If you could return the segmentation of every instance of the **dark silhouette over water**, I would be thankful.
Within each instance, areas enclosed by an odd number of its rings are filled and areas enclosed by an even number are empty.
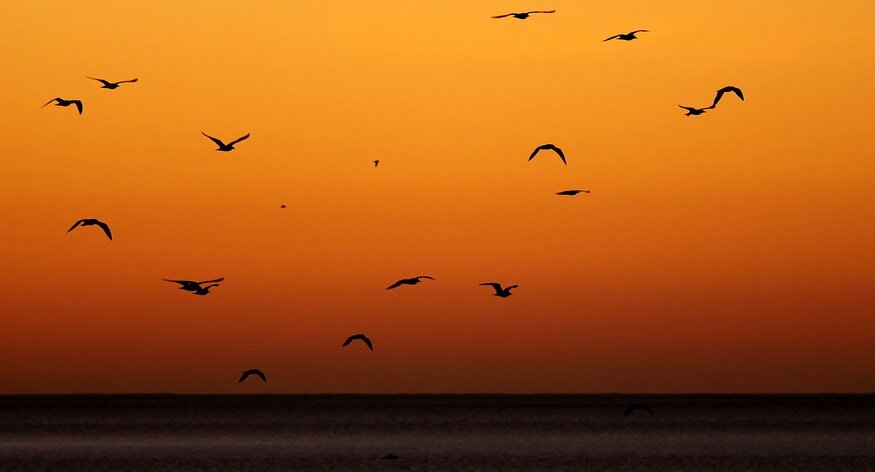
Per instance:
[[[261,370],[257,369],[249,369],[242,373],[238,383],[245,381],[250,375],[254,375],[260,377],[263,382],[267,382],[266,376]]]
[[[106,80],[94,77],[86,76],[88,78],[97,81],[101,82],[103,84],[100,88],[110,89],[114,89],[118,88],[120,84],[125,83],[133,83],[139,80],[136,78],[128,80],[124,80],[116,82],[110,82]]]
[[[223,276],[222,278],[204,281],[177,280],[173,279],[161,279],[165,281],[176,283],[180,285],[179,290],[192,291],[192,292],[196,291],[200,288],[202,284],[220,282],[224,280]]]
[[[421,282],[420,278],[421,279],[426,278],[424,279],[436,280],[432,277],[427,275],[423,275],[415,277],[406,279],[401,279],[386,288],[387,290],[396,288],[402,285],[415,285]]]
[[[74,99],[68,100],[57,97],[50,100],[43,105],[43,108],[53,102],[56,102],[55,105],[56,106],[66,107],[71,105],[75,105],[80,115],[83,113],[83,103],[79,100]]]
[[[555,13],[556,10],[552,10],[548,11],[530,11],[526,12],[510,13],[491,17],[497,19],[508,17],[513,17],[520,20],[527,19],[530,15],[535,14],[548,14]]]
[[[645,411],[651,415],[653,415],[653,411],[649,405],[640,403],[636,403],[628,406],[624,411],[623,416],[628,416],[636,411]]]
[[[704,114],[707,110],[713,108],[713,107],[698,108],[679,105],[677,105],[681,108],[687,110],[687,112],[684,116],[699,115]]]
[[[742,92],[739,88],[732,86],[727,86],[720,89],[716,92],[716,95],[712,104],[709,108],[715,108],[718,103],[725,93],[735,93],[740,99],[740,100],[744,101],[744,97]]]
[[[588,193],[586,194],[592,193],[588,190],[572,189],[571,190],[567,190],[563,191],[557,193],[557,195],[568,196],[572,196],[576,195],[580,193]]]
[[[79,226],[90,226],[95,225],[101,228],[109,239],[112,240],[112,235],[109,227],[107,224],[96,219],[81,219],[76,222],[68,229],[67,233],[71,232],[74,229]]]
[[[250,134],[249,133],[244,136],[237,139],[226,144],[220,140],[208,135],[202,131],[202,134],[214,142],[218,146],[217,151],[228,152],[234,149],[234,144],[235,144],[249,138]]]
[[[649,30],[640,29],[642,30],[637,30],[624,34],[618,34],[610,37],[602,41],[604,42],[615,39],[626,41],[629,41],[637,39],[636,34],[642,32],[649,32]]]
[[[494,282],[482,283],[478,285],[485,286],[491,286],[496,292],[492,295],[503,298],[506,298],[512,295],[511,290],[518,287],[518,285],[512,285],[502,288],[500,284]]]
[[[544,144],[537,147],[531,154],[528,160],[530,161],[542,150],[550,150],[555,152],[559,156],[563,163],[563,164],[567,165],[566,159],[563,151],[558,147],[552,144]]]
[[[360,340],[366,344],[369,349],[373,351],[374,350],[373,345],[370,339],[364,334],[359,333],[348,337],[341,346],[345,347],[351,343],[356,340]]]

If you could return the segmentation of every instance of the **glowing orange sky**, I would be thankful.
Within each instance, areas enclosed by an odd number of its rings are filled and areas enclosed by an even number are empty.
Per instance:
[[[501,1],[259,2],[12,2],[0,4],[0,85],[5,92],[0,120],[0,259],[0,358],[0,392],[661,392],[874,391],[875,382],[875,147],[872,137],[875,2],[710,1],[624,2]],[[706,106],[719,86],[741,86],[746,102],[730,97],[704,116],[685,117],[677,104]],[[203,279],[227,277],[211,295],[197,298],[160,279]],[[97,217],[113,226],[112,243],[92,227],[64,233],[75,219]],[[568,167],[549,154],[526,162],[533,147],[550,141],[566,150]],[[231,153],[218,153],[200,131],[225,139],[253,133]],[[556,8],[558,13],[521,21],[488,17],[512,11]],[[377,351],[339,347],[345,337],[361,331],[372,337]],[[384,287],[399,278],[429,273],[438,280],[387,292]],[[54,96],[83,99],[86,113],[41,105]],[[479,282],[519,283],[513,298],[497,299]],[[237,385],[240,370],[263,368],[271,382]],[[139,80],[109,92],[84,76]],[[634,42],[600,42],[610,35],[641,28],[651,29]],[[570,199],[554,193],[571,187],[593,191]]]

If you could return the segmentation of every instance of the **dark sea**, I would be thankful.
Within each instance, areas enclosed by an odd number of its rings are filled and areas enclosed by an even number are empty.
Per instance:
[[[208,470],[247,471],[477,471],[481,470],[526,471],[875,471],[875,395],[277,395],[235,396],[213,395],[92,395],[84,396],[0,396],[0,471],[129,471],[148,470],[171,471]],[[653,416],[642,410],[623,417],[626,405],[645,402],[653,409]],[[383,459],[392,453],[398,459]]]

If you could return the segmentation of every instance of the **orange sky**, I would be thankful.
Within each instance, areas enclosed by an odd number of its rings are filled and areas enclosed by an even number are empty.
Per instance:
[[[0,3],[0,86],[5,91],[0,122],[0,310],[0,393],[119,392],[870,392],[875,390],[875,147],[872,137],[875,3],[774,1],[574,2],[570,1],[188,2],[41,2],[10,0]],[[704,116],[685,117],[677,104],[706,106],[719,86],[741,86],[746,102],[730,97]],[[207,279],[221,276],[227,281],[204,298],[181,292],[161,278]],[[111,224],[116,240],[109,242],[94,226],[64,233],[74,220],[97,217]],[[526,162],[533,147],[550,141],[566,150],[568,167],[549,154]],[[231,153],[218,153],[200,131],[225,139],[253,133]],[[488,17],[512,11],[556,8],[558,12],[521,21]],[[54,96],[83,99],[86,113],[40,105]],[[519,283],[515,296],[499,300],[478,282]],[[384,288],[397,279],[424,273],[438,280],[387,292]],[[240,370],[263,368],[271,382],[237,384]],[[339,344],[357,331],[370,335],[377,351]],[[610,35],[641,28],[653,30],[632,42],[600,42]],[[141,81],[106,91],[85,75]],[[554,193],[571,187],[593,191],[570,199]]]

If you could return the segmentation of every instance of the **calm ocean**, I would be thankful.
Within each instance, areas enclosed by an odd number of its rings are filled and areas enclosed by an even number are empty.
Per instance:
[[[138,470],[321,471],[443,470],[454,471],[494,470],[665,471],[875,471],[875,395],[280,395],[276,396],[98,395],[94,396],[0,396],[0,471],[70,470],[134,471]],[[630,403],[648,403],[655,415],[640,410],[624,418],[623,410]],[[382,458],[389,454],[399,456],[395,461]]]

